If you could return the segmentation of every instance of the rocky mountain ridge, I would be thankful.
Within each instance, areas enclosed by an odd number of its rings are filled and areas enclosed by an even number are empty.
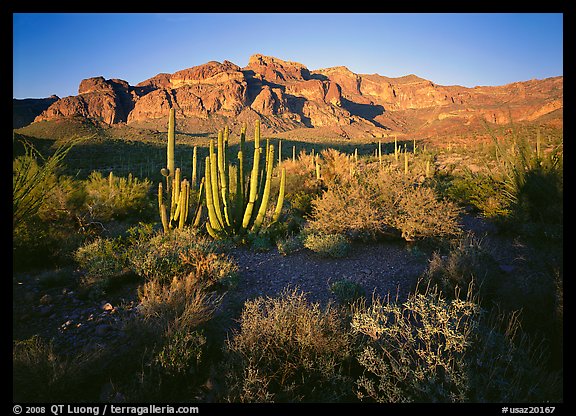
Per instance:
[[[226,124],[248,122],[259,118],[266,132],[278,134],[293,132],[344,137],[382,137],[393,134],[405,135],[432,135],[445,130],[459,130],[478,127],[484,120],[490,123],[505,124],[511,122],[542,122],[562,124],[563,96],[563,76],[515,83],[502,86],[482,86],[471,88],[459,86],[442,86],[414,75],[393,78],[375,74],[357,74],[342,66],[311,71],[302,64],[257,54],[250,57],[248,65],[242,68],[226,60],[222,62],[213,61],[170,74],[161,73],[134,86],[123,80],[98,77],[81,80],[77,95],[61,98],[57,97],[33,119],[35,123],[71,117],[85,117],[111,125],[124,124],[135,127],[165,128],[169,108],[175,107],[180,130],[187,133],[214,131]]]

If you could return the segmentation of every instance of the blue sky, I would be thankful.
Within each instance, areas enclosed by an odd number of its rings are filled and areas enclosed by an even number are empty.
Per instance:
[[[513,82],[563,75],[563,15],[559,13],[402,14],[352,13],[320,14],[263,14],[249,13],[237,14],[53,13],[15,13],[13,17],[13,98],[40,98],[55,94],[61,97],[76,95],[81,79],[97,76],[123,79],[134,85],[161,72],[170,73],[214,60],[221,62],[226,59],[242,67],[247,65],[250,56],[259,53],[305,64],[310,70],[342,65],[357,73],[370,74],[375,73],[392,77],[415,74],[441,85],[501,85]]]

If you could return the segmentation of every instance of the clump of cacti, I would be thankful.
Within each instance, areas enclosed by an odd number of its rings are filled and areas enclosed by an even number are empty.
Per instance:
[[[168,232],[172,228],[183,228],[186,223],[198,228],[202,221],[202,207],[206,204],[207,212],[205,219],[206,231],[215,238],[227,235],[236,235],[248,232],[257,233],[263,226],[270,198],[274,158],[274,146],[267,141],[265,150],[260,147],[260,123],[256,122],[254,137],[254,154],[252,168],[249,176],[245,176],[245,155],[246,125],[242,128],[236,166],[231,163],[228,149],[229,131],[228,126],[218,132],[217,142],[209,141],[209,153],[205,160],[205,170],[199,186],[196,203],[191,205],[191,195],[195,190],[198,175],[197,166],[197,148],[194,147],[192,159],[192,177],[190,182],[186,179],[181,179],[181,168],[175,168],[174,159],[175,140],[174,129],[175,123],[174,110],[171,108],[168,126],[167,167],[160,170],[166,180],[166,186],[160,183],[158,189],[158,207],[164,231]],[[283,205],[285,189],[285,169],[281,169],[280,188],[276,206],[272,218],[272,223],[278,221]],[[265,162],[262,168],[260,162],[262,151],[266,152]],[[231,179],[231,166],[236,171],[236,180]],[[277,161],[281,162],[280,154]]]
[[[210,141],[209,154],[205,160],[206,201],[208,216],[206,223],[206,228],[209,234],[216,238],[226,235],[236,235],[248,232],[258,233],[263,224],[270,198],[274,158],[274,146],[268,142],[265,149],[260,148],[260,125],[257,120],[255,127],[254,138],[254,152],[252,168],[248,177],[244,177],[246,127],[242,127],[239,150],[237,157],[235,189],[232,194],[230,187],[232,182],[229,175],[231,165],[228,153],[228,142],[229,132],[228,128],[219,131],[216,149],[213,140]],[[272,221],[278,221],[283,204],[285,181],[285,169],[282,168],[279,194]],[[264,167],[260,166],[261,154],[264,150],[266,153]]]

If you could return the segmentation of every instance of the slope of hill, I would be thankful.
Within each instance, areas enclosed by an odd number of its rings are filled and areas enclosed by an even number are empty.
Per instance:
[[[62,98],[52,97],[49,106],[36,106],[34,123],[69,118],[86,118],[112,126],[121,125],[151,129],[165,129],[169,108],[176,108],[179,131],[187,133],[211,133],[222,127],[260,119],[265,133],[288,137],[316,135],[320,137],[363,138],[385,137],[391,135],[430,136],[449,131],[456,134],[480,128],[483,122],[506,124],[510,122],[544,123],[562,126],[563,76],[519,82],[501,86],[481,86],[472,88],[439,85],[415,75],[393,78],[375,74],[357,74],[342,66],[311,71],[302,64],[256,54],[251,57],[247,66],[242,68],[229,61],[219,62],[213,61],[170,74],[162,73],[132,86],[123,80],[98,77],[81,80],[77,95]],[[14,113],[21,103],[14,100]],[[21,126],[25,121],[16,122],[15,127]]]

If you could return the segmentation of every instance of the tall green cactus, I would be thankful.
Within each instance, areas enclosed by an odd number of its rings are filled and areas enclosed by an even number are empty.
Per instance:
[[[216,238],[225,235],[236,235],[250,231],[256,233],[262,228],[267,211],[271,188],[274,159],[274,146],[268,143],[264,169],[260,170],[260,160],[263,149],[260,148],[260,126],[257,120],[254,135],[254,154],[252,168],[248,179],[244,177],[245,136],[247,127],[242,127],[240,138],[240,146],[237,159],[236,174],[235,195],[231,197],[230,182],[230,169],[231,163],[227,154],[228,130],[220,131],[218,137],[217,155],[212,149],[206,160],[205,182],[206,186],[206,203],[208,210],[208,219],[206,226],[208,233]],[[277,222],[283,205],[285,182],[285,170],[282,175],[278,200],[272,220]],[[215,147],[212,140],[209,148]]]
[[[258,180],[260,156],[261,150],[259,145],[260,137],[260,124],[258,120],[256,123],[254,137],[254,151],[253,164],[250,179],[250,184],[248,202],[243,216],[242,227],[245,231],[248,227],[252,218],[252,214],[256,200],[258,188]]]
[[[404,145],[404,171],[405,175],[408,175],[409,171],[408,166],[408,155],[406,147],[406,145]]]
[[[258,232],[261,226],[266,212],[270,194],[271,180],[272,174],[272,170],[274,158],[274,145],[270,144],[269,147],[268,156],[266,159],[266,172],[265,183],[262,197],[259,209],[251,231]]]
[[[182,229],[189,219],[191,183],[186,179],[181,178],[181,169],[175,167],[174,151],[175,149],[175,111],[172,107],[169,114],[167,146],[167,167],[161,169],[161,173],[166,179],[166,201],[164,201],[164,190],[161,182],[159,183],[158,192],[158,206],[163,227],[164,232],[169,232],[169,230],[177,227]],[[193,226],[199,226],[202,207],[202,193],[203,181],[200,190],[195,206]],[[194,148],[192,175],[194,183],[196,179],[196,148]]]
[[[273,223],[277,222],[280,216],[284,200],[285,189],[286,175],[286,168],[282,168],[281,171],[280,189],[276,207],[275,210],[272,220]]]
[[[192,165],[191,187],[193,189],[195,189],[197,184],[197,146],[194,146],[193,150]]]
[[[175,145],[175,108],[170,108],[169,118],[168,125],[168,134],[167,157],[167,167],[171,175],[174,173],[175,167],[174,157]]]

